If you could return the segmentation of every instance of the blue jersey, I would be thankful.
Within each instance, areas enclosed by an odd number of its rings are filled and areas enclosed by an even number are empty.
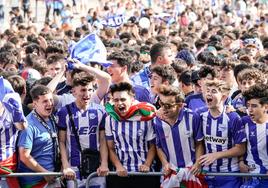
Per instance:
[[[30,155],[44,168],[49,171],[54,171],[54,160],[55,152],[52,139],[49,132],[48,131],[40,122],[34,115],[32,111],[26,118],[28,122],[28,126],[25,130],[21,131],[18,142],[18,147],[22,147],[22,148],[31,150]],[[38,182],[44,178],[39,176],[26,177],[27,176],[19,178],[22,185],[25,184],[33,184]],[[20,160],[18,167],[18,171],[21,172],[34,172],[29,168],[22,162]],[[54,133],[55,131],[51,123],[51,121],[48,121],[47,124]]]
[[[149,77],[151,73],[149,67],[146,67],[139,72],[132,76],[131,79],[133,81],[134,85],[139,85],[144,87],[148,89],[149,91],[150,89],[150,79]]]
[[[196,112],[197,111],[201,108],[205,107],[206,105],[203,95],[200,93],[198,94],[194,94],[187,96],[185,100],[186,106],[188,108]]]
[[[154,126],[156,134],[156,139],[157,147],[161,148],[165,154],[168,162],[178,167],[188,167],[192,166],[195,161],[195,141],[201,141],[203,138],[202,130],[200,124],[200,117],[189,109],[183,108],[180,112],[177,120],[175,124],[171,126],[166,122],[162,120],[157,117],[154,121]]]
[[[78,107],[76,106],[75,101],[69,105],[74,123],[75,127],[77,131],[82,149],[90,148],[91,149],[99,150],[99,131],[104,129],[104,119],[105,113],[104,109],[100,104],[90,103],[86,111],[80,111]],[[80,165],[80,157],[81,151],[80,153],[79,147],[76,141],[70,121],[70,118],[66,106],[61,108],[57,114],[58,120],[59,120],[58,125],[59,130],[67,130],[67,139],[66,143],[67,155],[71,166],[75,167]]]
[[[25,122],[26,120],[23,114],[22,107],[20,101],[20,96],[16,93],[6,93],[4,97],[2,102],[0,102],[4,109],[3,113],[0,117],[0,130],[1,134],[0,139],[0,161],[2,161],[12,156],[15,151],[15,146],[18,133],[18,131],[16,128],[14,123],[21,122]]]
[[[223,112],[221,115],[216,118],[212,117],[209,111],[207,111],[200,114],[201,118],[201,122],[203,130],[205,145],[206,153],[212,153],[216,152],[225,151],[232,148],[236,144],[240,144],[246,141],[245,131],[240,118],[238,114],[234,112],[228,113]],[[209,170],[211,172],[234,172],[239,170],[238,165],[238,158],[224,158],[216,160],[213,164],[208,167],[204,167],[205,170]]]
[[[242,94],[237,95],[234,99],[233,99],[231,103],[235,109],[239,109],[240,108],[246,107],[246,103],[244,97],[243,98]]]
[[[110,116],[106,117],[105,129],[106,139],[114,142],[115,148],[116,153],[122,165],[129,171],[139,171],[138,167],[144,163],[147,157],[150,142],[151,143],[155,143],[155,136],[154,131],[152,125],[152,120],[148,121],[117,121]]]
[[[14,91],[11,85],[8,80],[4,79],[1,75],[0,78],[0,101],[2,101],[6,94],[9,93],[13,93]]]
[[[245,125],[245,129],[246,135],[248,141],[247,146],[246,161],[247,165],[251,168],[251,173],[264,173],[264,174],[268,172],[268,122],[261,124],[257,124],[252,121],[249,116],[246,116],[242,118],[243,125],[244,124]]]
[[[149,90],[142,86],[136,85],[134,86],[133,87],[133,88],[135,92],[135,99],[139,101],[140,102],[146,102],[150,103],[152,102],[151,97]]]

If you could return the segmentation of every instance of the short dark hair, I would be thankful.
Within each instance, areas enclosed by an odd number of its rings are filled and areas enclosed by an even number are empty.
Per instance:
[[[172,66],[168,65],[162,65],[160,66],[154,66],[156,67],[152,68],[151,73],[155,73],[161,77],[164,81],[168,81],[170,85],[171,84],[174,83],[175,79],[176,81],[176,73]]]
[[[222,68],[226,68],[231,70],[235,69],[234,68],[240,61],[236,59],[232,58],[226,58],[222,60],[220,66]]]
[[[153,64],[154,64],[159,56],[163,56],[164,54],[164,50],[169,49],[170,49],[170,46],[168,44],[164,43],[157,43],[153,45],[150,50],[151,62]]]
[[[18,63],[16,57],[10,52],[6,51],[4,52],[0,52],[0,65],[1,63],[3,68],[5,68],[6,65],[13,62],[15,64],[17,64]]]
[[[188,86],[192,85],[192,78],[191,80],[192,75],[192,71],[188,70],[187,70],[183,72],[182,72],[179,78],[179,82],[181,82],[186,85]]]
[[[21,76],[17,75],[12,75],[13,76],[9,76],[7,79],[11,84],[15,92],[16,92],[20,95],[21,95],[26,92],[26,83],[25,81]]]
[[[170,85],[166,86],[168,85],[161,85],[158,89],[158,94],[165,96],[174,96],[175,98],[176,103],[184,102],[184,100],[185,98],[183,93],[176,87]]]
[[[27,54],[24,60],[25,65],[30,66],[28,67],[33,67],[34,65],[38,63],[39,59],[38,55],[34,54]]]
[[[51,64],[59,62],[64,61],[65,56],[62,54],[53,54],[49,56],[48,55],[47,61],[47,65],[51,65]]]
[[[241,63],[237,65],[234,67],[234,74],[236,81],[238,81],[237,78],[239,73],[243,70],[252,67],[250,65],[243,63]]]
[[[115,92],[126,91],[132,96],[136,95],[135,94],[135,92],[132,85],[126,82],[119,82],[121,83],[111,85],[110,90],[111,94],[113,95]]]
[[[50,89],[46,86],[42,85],[38,85],[34,86],[30,91],[30,94],[32,98],[32,100],[38,100],[39,98],[39,96],[45,95],[51,93],[52,93]]]
[[[30,43],[30,44],[26,46],[25,51],[26,54],[31,54],[35,52],[36,52],[37,55],[40,55],[41,49],[41,48],[38,44],[34,43]]]
[[[246,101],[253,99],[258,99],[261,105],[266,104],[268,104],[268,85],[266,84],[260,83],[255,85],[254,85],[250,87],[247,91],[243,92],[243,96],[244,96]]]
[[[72,86],[74,87],[79,86],[86,86],[95,80],[95,77],[94,76],[90,74],[86,74],[85,72],[80,72],[82,73],[78,73],[78,76],[75,76],[73,80]]]
[[[127,66],[128,73],[130,73],[131,63],[131,58],[128,52],[122,51],[115,51],[117,52],[112,52],[108,57],[107,59],[110,60],[116,60],[119,66],[124,67],[122,66]]]
[[[198,75],[200,79],[202,78],[206,78],[209,74],[214,78],[216,77],[216,73],[214,69],[210,66],[204,65],[206,66],[202,66],[198,72]]]

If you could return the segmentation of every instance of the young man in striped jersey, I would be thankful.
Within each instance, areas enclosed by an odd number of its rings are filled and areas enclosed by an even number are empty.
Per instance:
[[[130,80],[129,76],[131,65],[131,57],[129,53],[122,51],[115,51],[117,52],[112,52],[108,57],[107,59],[111,61],[113,63],[107,68],[107,72],[110,74],[112,81],[113,84],[117,84],[121,82],[127,82],[133,84],[133,86],[135,93],[135,99],[141,102],[151,102],[151,99],[149,90],[142,86],[138,85],[136,85]]]
[[[61,108],[57,114],[59,119],[58,125],[59,131],[59,143],[62,159],[63,171],[67,179],[74,179],[75,175],[79,182],[79,187],[84,187],[85,185],[86,175],[81,174],[82,170],[81,165],[83,165],[81,159],[82,158],[81,154],[84,149],[89,149],[101,152],[100,153],[100,165],[98,169],[94,169],[101,175],[106,175],[108,168],[107,162],[108,160],[108,156],[105,138],[104,125],[103,119],[105,114],[105,110],[102,106],[91,101],[94,90],[94,77],[82,71],[73,81],[72,95],[77,99],[72,103]],[[90,186],[95,186],[104,187],[105,179],[101,177],[91,179]],[[68,185],[68,187],[72,187],[72,185]],[[97,162],[96,160],[91,162]],[[71,184],[71,181],[67,183]]]
[[[162,164],[163,168],[165,174],[169,174],[171,165],[183,168],[187,167],[191,167],[191,171],[195,174],[199,173],[201,167],[197,161],[197,160],[203,153],[203,142],[202,144],[203,136],[202,131],[200,125],[200,118],[197,114],[186,108],[184,108],[184,97],[182,93],[176,88],[172,86],[168,86],[162,85],[158,90],[159,95],[160,99],[160,105],[162,109],[162,119],[155,117],[154,124],[156,133],[157,147],[157,153]]]
[[[150,67],[147,67],[145,68],[141,71],[131,77],[131,79],[135,85],[139,85],[143,86],[148,89],[150,89],[150,76],[151,72],[150,69],[158,65],[171,65],[175,58],[175,56],[172,52],[170,45],[165,43],[156,43],[151,47],[150,51],[151,63]]]
[[[238,161],[238,157],[245,153],[245,143],[246,139],[244,129],[241,122],[240,118],[238,114],[234,112],[226,113],[225,110],[224,103],[229,93],[230,89],[225,82],[216,80],[212,81],[206,81],[206,89],[204,92],[205,99],[207,104],[208,110],[201,113],[201,123],[203,130],[205,144],[206,154],[200,157],[200,164],[204,166],[204,169],[210,172],[239,172]],[[218,188],[236,188],[240,187],[241,183],[240,178],[234,177],[223,177],[218,176],[214,177],[207,177],[207,181],[209,185],[214,186]]]
[[[27,127],[26,118],[24,117],[22,108],[21,101],[19,94],[15,93],[12,87],[8,81],[1,77],[0,78],[0,131],[1,129],[0,140],[1,145],[0,154],[0,168],[1,174],[7,174],[12,172],[8,170],[15,170],[17,165],[17,156],[15,152],[16,150],[16,142],[19,130],[23,130]],[[7,181],[3,179],[4,180],[0,180],[0,187],[5,188],[19,186],[14,184],[7,179]],[[19,182],[14,182],[17,183]]]
[[[110,90],[113,100],[113,105],[109,103],[106,104],[106,110],[109,115],[106,119],[105,130],[106,137],[109,153],[109,157],[114,166],[119,177],[108,177],[107,182],[107,188],[113,187],[122,188],[128,187],[131,188],[152,188],[159,187],[159,178],[139,176],[126,178],[128,172],[149,172],[155,155],[155,136],[152,124],[152,119],[155,114],[155,107],[147,103],[140,103],[134,99],[134,89],[129,83],[121,82],[121,83],[112,85]]]
[[[268,84],[258,84],[251,87],[246,91],[242,94],[245,98],[247,106],[248,113],[249,115],[242,118],[242,121],[245,126],[245,130],[248,142],[247,145],[247,151],[245,157],[245,162],[242,158],[239,162],[240,169],[242,172],[257,173],[268,174]],[[268,187],[268,179],[260,179],[260,188]]]
[[[248,90],[250,86],[252,86],[258,83],[264,83],[265,81],[265,77],[263,73],[257,69],[253,68],[247,68],[238,73],[237,80],[238,85],[241,91],[232,101],[232,104],[237,113],[242,117],[247,115],[246,108],[245,98],[244,98],[242,93]]]

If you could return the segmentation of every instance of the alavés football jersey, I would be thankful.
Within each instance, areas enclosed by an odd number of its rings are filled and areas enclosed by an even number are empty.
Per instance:
[[[242,121],[245,126],[245,130],[247,139],[248,140],[247,145],[246,161],[248,166],[250,167],[250,172],[253,173],[267,173],[268,171],[268,122],[261,124],[257,124],[252,121],[249,116],[242,117]]]
[[[187,108],[183,108],[180,112],[177,120],[174,125],[170,125],[166,122],[157,117],[154,121],[154,126],[156,134],[156,139],[157,147],[161,148],[165,154],[168,162],[178,167],[188,167],[192,166],[195,161],[195,141],[201,141],[203,138],[202,130],[200,124],[200,117],[194,112]]]
[[[224,112],[219,116],[215,118],[207,111],[200,114],[201,118],[201,122],[204,136],[205,146],[206,153],[213,153],[227,150],[232,148],[236,144],[240,144],[246,141],[245,131],[240,118],[238,114],[234,112],[226,113]],[[204,169],[213,172],[232,172],[239,171],[238,162],[238,157],[232,158],[225,158],[216,160],[214,163],[207,167],[204,167]]]
[[[91,149],[99,150],[99,130],[104,130],[104,121],[106,114],[104,107],[98,104],[92,103],[89,104],[88,109],[84,111],[80,111],[76,106],[75,102],[69,104],[72,116],[82,149],[90,148]],[[59,123],[58,124],[59,129],[67,130],[67,140],[66,147],[69,159],[71,166],[76,166],[80,165],[80,152],[78,144],[77,144],[70,120],[70,118],[66,106],[61,108],[57,114]]]
[[[152,120],[148,121],[117,121],[110,116],[106,117],[105,129],[106,139],[114,142],[115,148],[116,153],[122,165],[129,171],[139,171],[138,167],[144,163],[147,157],[150,142],[151,143],[155,144],[155,136],[154,131],[152,125]]]

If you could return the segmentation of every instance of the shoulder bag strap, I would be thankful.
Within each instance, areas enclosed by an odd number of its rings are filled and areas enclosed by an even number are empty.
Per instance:
[[[71,115],[70,105],[66,105],[66,106],[70,120],[71,125],[73,134],[74,134],[75,138],[79,148],[80,152],[82,152],[82,148],[80,143],[78,134],[76,129],[75,126],[72,114]]]

